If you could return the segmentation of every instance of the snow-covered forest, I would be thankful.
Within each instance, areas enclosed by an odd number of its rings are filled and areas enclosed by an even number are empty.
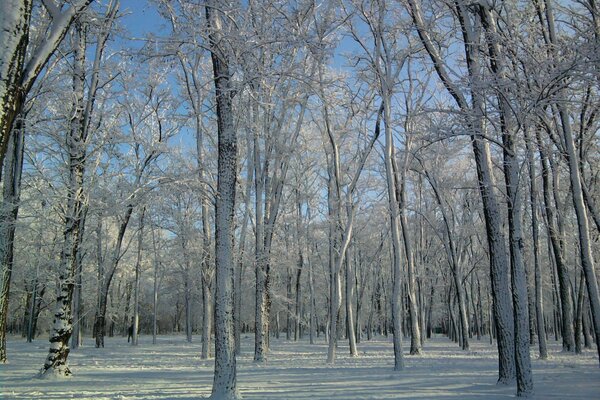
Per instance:
[[[600,394],[600,297],[596,268],[600,253],[600,5],[596,0],[248,0],[1,0],[0,5],[0,269],[0,369],[8,398],[217,398],[500,398],[538,394],[542,398],[589,398]]]

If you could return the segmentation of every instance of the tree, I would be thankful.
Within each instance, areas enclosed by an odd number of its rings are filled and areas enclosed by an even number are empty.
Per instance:
[[[205,5],[205,10],[208,27],[208,45],[211,53],[217,109],[218,135],[218,171],[215,216],[215,248],[216,270],[215,301],[215,371],[211,399],[235,399],[240,397],[237,389],[235,344],[233,320],[234,257],[233,250],[234,215],[237,169],[237,136],[234,126],[234,111],[232,105],[233,91],[229,61],[230,57],[224,40],[226,35],[231,35],[230,21],[223,20],[220,9],[216,1],[212,0]]]
[[[494,300],[494,320],[498,333],[499,367],[499,383],[507,384],[515,378],[514,326],[508,274],[509,262],[506,251],[499,204],[495,190],[495,179],[492,169],[492,162],[489,143],[484,140],[484,98],[479,89],[483,84],[481,80],[481,62],[476,33],[471,16],[465,3],[457,0],[452,8],[457,15],[462,32],[468,74],[471,84],[469,88],[470,104],[460,88],[451,79],[439,50],[426,27],[419,0],[408,0],[408,7],[417,30],[420,40],[429,56],[439,78],[464,115],[466,129],[471,138],[472,146],[477,168],[479,189],[483,203],[489,250],[492,282],[492,292]]]
[[[57,5],[54,0],[41,0],[46,12],[44,18],[48,20],[46,30],[47,34],[37,43],[31,43],[29,39],[32,12],[33,0],[7,0],[0,6],[0,31],[9,33],[2,35],[0,46],[4,55],[0,60],[0,167],[3,162],[14,121],[21,111],[28,94],[36,80],[52,55],[67,33],[72,23],[87,7],[94,0],[80,0],[63,10],[63,4]],[[26,60],[26,54],[30,54],[30,58]]]
[[[0,48],[3,55],[0,59],[0,182],[4,180],[5,194],[11,198],[6,204],[11,206],[0,214],[0,223],[3,227],[0,237],[0,259],[2,271],[0,285],[0,362],[6,362],[6,325],[12,268],[14,228],[18,213],[18,202],[20,187],[21,164],[18,154],[22,153],[24,106],[28,94],[50,58],[68,31],[74,19],[83,12],[93,0],[80,0],[64,10],[51,0],[42,1],[45,8],[41,13],[45,27],[39,30],[45,33],[37,43],[32,43],[29,39],[33,0],[8,0],[0,5],[0,31],[4,32],[0,38]],[[12,162],[6,164],[10,170],[6,177],[3,173],[5,156],[11,136],[15,135],[11,152],[17,157],[11,157]]]

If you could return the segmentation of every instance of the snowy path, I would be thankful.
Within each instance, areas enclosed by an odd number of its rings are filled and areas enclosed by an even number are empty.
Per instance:
[[[392,371],[393,361],[391,338],[361,343],[359,349],[361,356],[357,358],[347,356],[347,346],[341,345],[338,351],[338,363],[334,366],[325,366],[326,344],[321,342],[312,346],[305,342],[295,343],[272,339],[272,348],[267,365],[255,365],[252,360],[253,336],[246,336],[243,342],[243,355],[238,360],[238,384],[244,399],[497,399],[514,398],[515,388],[495,385],[497,366],[495,351],[487,342],[473,340],[471,352],[463,352],[453,343],[442,337],[426,342],[423,356],[406,356],[406,370],[397,374]],[[195,343],[187,344],[183,336],[162,336],[156,346],[151,345],[151,337],[142,336],[138,348],[129,347],[124,337],[107,338],[106,349],[83,347],[70,355],[70,365],[75,375],[65,381],[35,379],[35,372],[42,365],[47,349],[47,342],[39,339],[31,345],[15,337],[8,341],[9,364],[0,365],[0,399],[7,399],[165,399],[196,399],[208,396],[212,382],[213,361],[201,361],[198,356],[200,352],[200,339],[195,337]],[[536,399],[600,399],[600,373],[595,352],[588,351],[581,356],[561,353],[559,345],[553,342],[550,348],[552,358],[547,361],[538,361],[532,347]]]

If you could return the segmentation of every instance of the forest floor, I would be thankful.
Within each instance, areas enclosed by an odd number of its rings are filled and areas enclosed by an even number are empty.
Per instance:
[[[298,342],[272,339],[268,362],[260,365],[252,361],[253,335],[244,335],[241,355],[238,359],[238,386],[244,399],[503,399],[515,397],[515,386],[496,386],[497,368],[497,350],[486,341],[471,340],[471,351],[461,351],[456,344],[443,337],[438,337],[426,342],[422,356],[405,356],[406,368],[403,372],[394,373],[391,337],[359,343],[360,357],[349,357],[347,344],[339,345],[336,365],[325,365],[327,348],[322,336],[314,346],[305,340]],[[214,360],[200,360],[200,337],[194,337],[194,343],[187,343],[184,336],[160,336],[157,345],[152,345],[152,336],[141,336],[138,347],[129,346],[124,337],[106,338],[106,348],[94,349],[92,339],[86,338],[85,346],[71,353],[69,358],[73,376],[66,379],[35,379],[36,372],[44,361],[48,346],[41,338],[30,344],[17,337],[9,338],[8,347],[9,364],[0,365],[0,399],[95,399],[197,399],[210,395]],[[550,341],[550,360],[538,360],[535,346],[531,347],[536,399],[600,399],[600,369],[595,351],[587,350],[581,355],[562,353],[558,343]],[[409,344],[406,340],[404,344],[405,352]]]

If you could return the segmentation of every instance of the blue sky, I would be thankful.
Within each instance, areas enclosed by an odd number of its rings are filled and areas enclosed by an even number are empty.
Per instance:
[[[133,37],[138,38],[143,38],[147,33],[160,31],[165,26],[164,22],[157,12],[155,4],[151,4],[146,0],[121,0],[121,13],[125,14],[121,20],[121,24],[128,29]]]

